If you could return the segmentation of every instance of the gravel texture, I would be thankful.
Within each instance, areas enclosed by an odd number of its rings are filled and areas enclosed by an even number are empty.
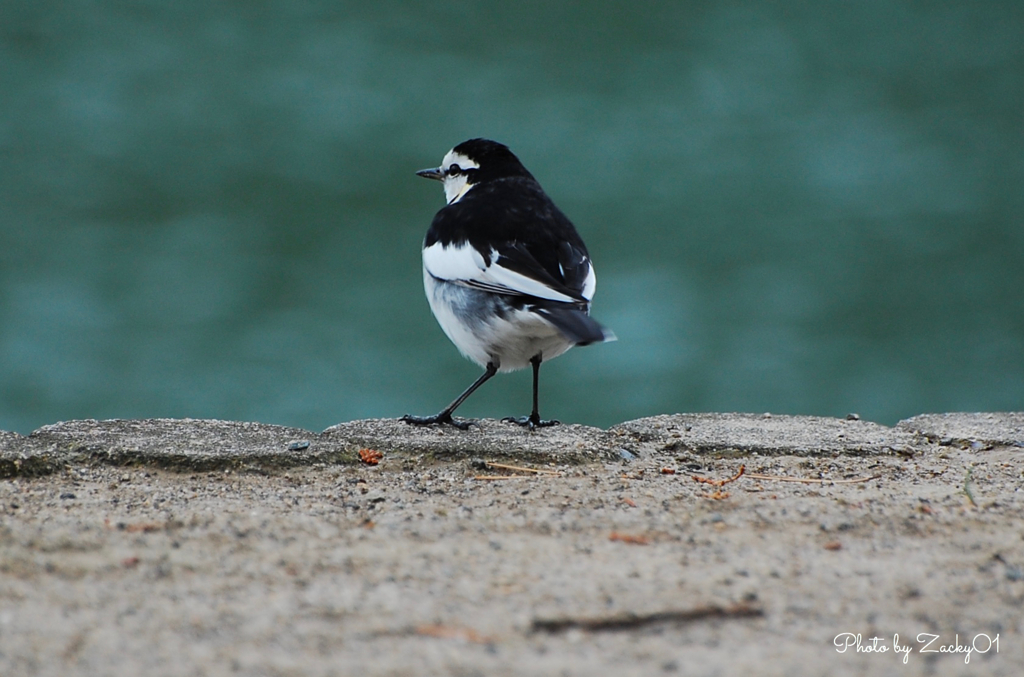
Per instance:
[[[413,427],[391,420],[353,421],[319,433],[251,423],[185,420],[75,421],[48,426],[28,436],[0,434],[0,675],[524,675],[779,674],[1019,675],[1024,661],[1024,487],[1023,414],[921,415],[890,428],[858,420],[728,414],[656,416],[602,430],[566,425],[532,432],[486,420],[468,431]],[[378,466],[359,461],[361,448],[383,452]],[[951,645],[976,649],[971,654],[927,651]],[[860,650],[834,646],[861,635]],[[910,654],[893,651],[894,634]]]

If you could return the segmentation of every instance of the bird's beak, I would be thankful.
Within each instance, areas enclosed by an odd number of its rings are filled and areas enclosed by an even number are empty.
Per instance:
[[[416,174],[419,176],[430,179],[439,180],[439,181],[444,179],[444,171],[439,167],[435,168],[430,168],[417,171]]]

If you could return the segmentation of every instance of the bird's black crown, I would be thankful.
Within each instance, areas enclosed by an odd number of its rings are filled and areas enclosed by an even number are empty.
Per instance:
[[[505,145],[492,140],[481,138],[476,138],[465,141],[454,147],[453,151],[469,158],[476,162],[479,166],[472,178],[472,183],[479,183],[487,180],[512,177],[520,177],[533,178],[514,153]]]

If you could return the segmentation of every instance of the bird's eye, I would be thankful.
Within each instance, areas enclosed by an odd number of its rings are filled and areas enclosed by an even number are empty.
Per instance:
[[[453,164],[449,166],[447,174],[452,175],[457,175],[462,173],[462,168],[457,164]]]

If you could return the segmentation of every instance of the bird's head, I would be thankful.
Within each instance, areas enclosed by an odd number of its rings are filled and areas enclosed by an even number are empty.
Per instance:
[[[514,154],[504,145],[491,140],[478,138],[466,141],[456,146],[445,155],[439,167],[426,169],[416,172],[418,176],[442,181],[447,201],[450,205],[463,197],[474,185],[493,180],[514,177],[522,177],[533,178]]]

